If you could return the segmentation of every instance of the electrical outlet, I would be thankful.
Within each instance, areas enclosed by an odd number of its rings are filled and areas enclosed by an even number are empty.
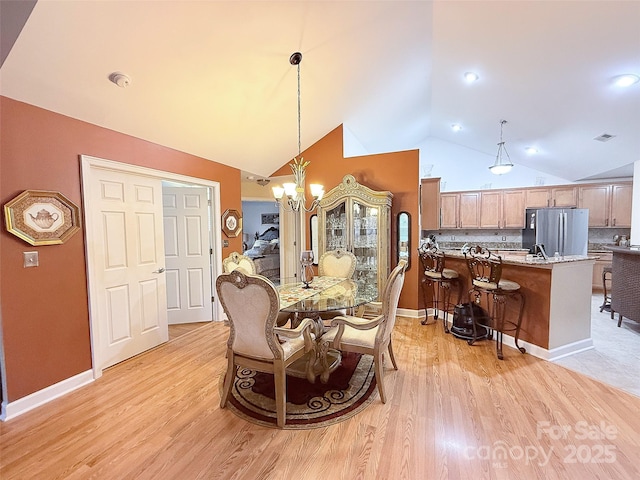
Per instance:
[[[33,267],[37,267],[39,264],[38,253],[37,251],[33,251],[31,252],[23,252],[23,266],[24,268]]]
[[[506,236],[502,236],[502,241],[506,241]]]
[[[225,239],[223,241],[223,248],[225,247],[229,247],[229,241]]]

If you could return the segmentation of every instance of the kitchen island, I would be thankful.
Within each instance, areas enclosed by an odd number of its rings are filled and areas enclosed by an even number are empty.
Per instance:
[[[611,246],[607,248],[613,252],[612,267],[611,315],[614,319],[614,313],[618,313],[619,316],[618,323],[620,327],[623,317],[640,322],[640,247],[627,247]]]
[[[531,259],[521,255],[502,255],[502,278],[511,280],[520,284],[525,301],[519,344],[525,347],[530,354],[548,360],[554,360],[575,353],[593,348],[591,336],[591,299],[593,267],[597,256],[569,256],[545,259],[538,257]],[[468,301],[467,293],[471,287],[469,271],[463,254],[460,250],[445,251],[446,259],[445,266],[457,271],[460,276],[463,304]],[[517,318],[517,303],[512,304],[507,303],[507,318]],[[504,344],[514,346],[513,338],[505,334]]]

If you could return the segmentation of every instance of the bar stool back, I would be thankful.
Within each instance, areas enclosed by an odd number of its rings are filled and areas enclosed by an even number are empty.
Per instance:
[[[604,310],[611,311],[611,297],[610,288],[612,277],[612,265],[606,265],[603,269],[602,277],[603,287],[603,293],[604,297],[603,299],[603,303],[600,308],[600,313]],[[611,317],[613,319],[613,313]]]
[[[445,268],[446,255],[433,244],[425,243],[418,248],[419,255],[423,269],[423,274],[422,285],[425,310],[429,304],[428,293],[428,289],[432,289],[433,318],[437,321],[440,311],[443,311],[443,323],[445,333],[449,333],[448,320],[448,313],[454,309],[450,302],[451,288],[455,286],[458,292],[457,299],[457,303],[460,303],[461,297],[461,286],[458,272],[452,269]],[[428,314],[426,311],[426,317],[422,324],[426,324],[428,320]]]
[[[482,325],[496,331],[496,347],[497,357],[502,360],[503,356],[502,348],[504,332],[515,332],[515,345],[521,353],[525,353],[525,348],[519,346],[518,342],[521,325],[525,299],[518,283],[502,278],[502,257],[481,246],[476,246],[464,252],[471,279],[472,287],[469,292],[469,302],[480,304],[482,297],[486,295],[489,315],[489,325]],[[518,317],[514,320],[505,320],[507,299],[517,299],[519,303]],[[473,322],[473,338],[467,341],[470,345],[483,336],[478,334],[478,323],[474,317]],[[470,310],[473,318],[473,309]]]

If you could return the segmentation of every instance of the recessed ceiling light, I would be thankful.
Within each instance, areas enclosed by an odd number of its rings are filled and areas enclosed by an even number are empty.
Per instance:
[[[479,79],[479,75],[473,72],[466,72],[464,75],[464,79],[468,82],[470,83],[478,80]]]
[[[535,147],[533,147],[529,146],[531,147],[526,147],[525,150],[526,153],[531,155],[534,154],[538,153],[538,149]]]
[[[637,83],[640,81],[640,76],[633,74],[624,74],[614,78],[614,84],[619,87],[627,87]]]
[[[462,126],[459,124],[453,124],[452,123],[451,128],[454,132],[458,132],[462,130]]]

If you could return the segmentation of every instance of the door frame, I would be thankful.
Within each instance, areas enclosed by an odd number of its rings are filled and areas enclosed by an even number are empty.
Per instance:
[[[102,370],[96,358],[97,346],[93,343],[98,341],[98,316],[94,313],[98,311],[95,275],[95,245],[101,244],[94,238],[93,229],[88,227],[92,222],[90,218],[92,205],[91,196],[87,190],[87,186],[91,184],[92,175],[95,170],[108,170],[127,175],[131,174],[150,177],[160,180],[172,181],[210,188],[212,204],[210,210],[211,239],[212,243],[212,274],[215,279],[222,271],[222,251],[221,238],[220,183],[218,182],[120,162],[103,159],[87,155],[80,155],[81,171],[81,184],[84,209],[85,251],[89,303],[89,313],[93,377],[96,379],[102,376]],[[216,296],[211,292],[214,298],[213,311],[213,321],[223,318],[222,308]]]

